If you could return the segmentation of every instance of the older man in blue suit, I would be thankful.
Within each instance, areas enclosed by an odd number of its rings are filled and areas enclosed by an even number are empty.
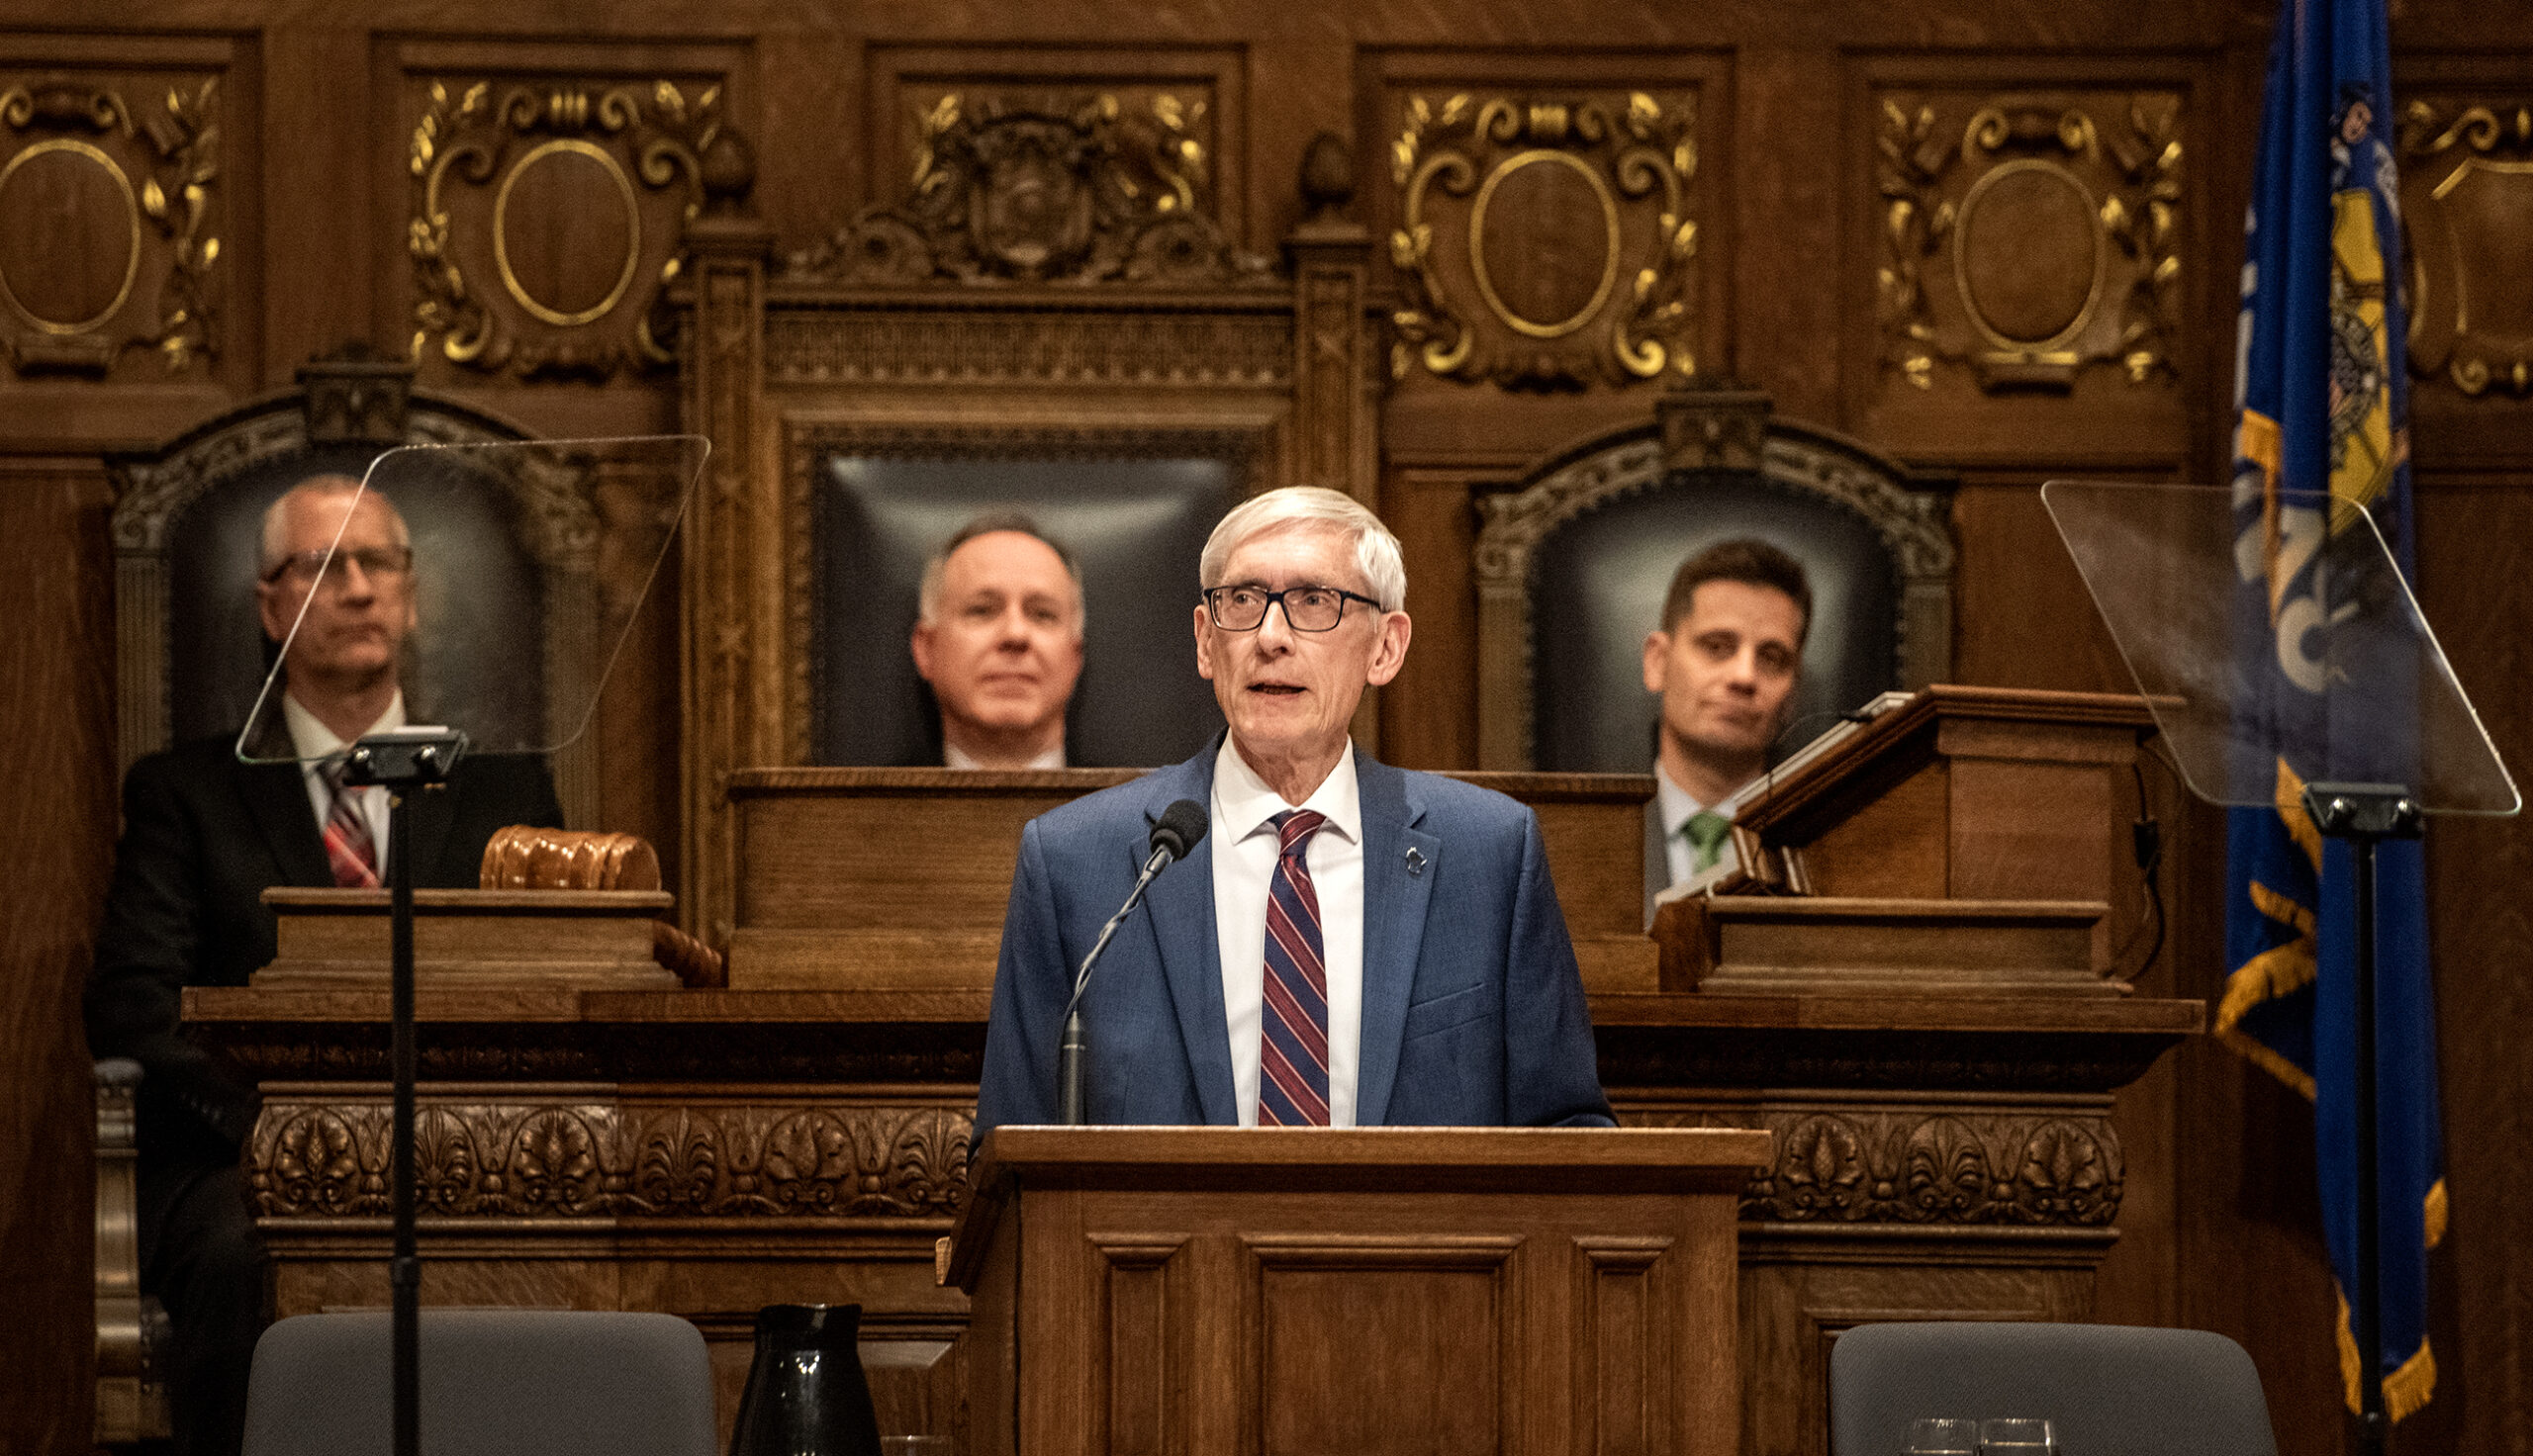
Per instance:
[[[1209,831],[1187,856],[1152,882],[1146,908],[1118,930],[1081,1003],[1088,1046],[1083,1107],[1090,1123],[1274,1126],[1610,1124],[1583,990],[1534,814],[1511,798],[1443,777],[1386,767],[1354,748],[1347,729],[1364,690],[1396,677],[1412,636],[1398,541],[1366,508],[1335,491],[1289,487],[1244,502],[1217,525],[1199,561],[1204,592],[1193,616],[1198,672],[1212,682],[1229,733],[1197,758],[1059,808],[1025,827],[1007,913],[980,1095],[978,1127],[1057,1121],[1057,1050],[1076,967],[1137,879],[1155,822],[1181,798],[1206,807]]]

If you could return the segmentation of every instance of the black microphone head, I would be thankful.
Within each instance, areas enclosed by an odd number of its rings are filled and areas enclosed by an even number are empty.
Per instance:
[[[1181,799],[1170,804],[1151,831],[1150,844],[1154,852],[1167,850],[1172,860],[1181,858],[1204,838],[1209,826],[1209,815],[1206,807],[1191,799]]]

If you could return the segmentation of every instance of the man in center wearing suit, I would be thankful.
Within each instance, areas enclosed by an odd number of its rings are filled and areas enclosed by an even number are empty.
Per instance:
[[[406,723],[399,662],[417,619],[413,551],[406,523],[392,504],[345,476],[320,476],[293,487],[265,514],[257,589],[260,621],[270,641],[290,640],[281,680],[241,757],[233,736],[193,741],[137,761],[126,779],[122,830],[86,997],[86,1030],[93,1054],[138,1059],[139,1207],[143,1290],[159,1296],[170,1317],[167,1378],[178,1453],[235,1453],[242,1440],[245,1383],[255,1341],[267,1320],[267,1278],[240,1172],[240,1148],[255,1120],[258,1100],[179,1030],[184,987],[239,985],[275,956],[275,917],[259,898],[271,886],[376,886],[387,869],[387,790],[341,784],[335,771],[352,740]],[[561,825],[560,809],[541,760],[485,754],[462,760],[443,787],[407,798],[415,883],[422,887],[474,887],[485,842],[507,824]]]
[[[1411,637],[1399,544],[1373,514],[1343,494],[1289,487],[1243,503],[1218,524],[1199,559],[1203,594],[1193,613],[1197,671],[1212,683],[1229,731],[1194,759],[1058,808],[1025,827],[1007,910],[976,1128],[1057,1120],[1057,1048],[1075,970],[1146,862],[1152,825],[1177,799],[1205,806],[1210,828],[1182,862],[1164,870],[1103,955],[1084,1000],[1086,1121],[1154,1125],[1610,1125],[1581,982],[1533,813],[1512,799],[1448,778],[1386,767],[1352,746],[1347,728],[1365,689],[1397,676]]]
[[[1066,713],[1083,665],[1084,596],[1073,554],[1024,515],[999,510],[974,518],[953,534],[925,564],[918,592],[919,615],[910,637],[911,656],[938,708],[944,766],[955,769],[1038,770],[1066,768]]]

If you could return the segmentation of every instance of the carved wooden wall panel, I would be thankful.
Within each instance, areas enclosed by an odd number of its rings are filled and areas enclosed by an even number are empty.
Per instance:
[[[120,382],[201,380],[211,376],[226,340],[235,237],[232,231],[232,137],[253,135],[254,117],[239,107],[235,46],[221,40],[43,41],[26,37],[0,50],[0,342],[16,379],[48,375]]]
[[[2203,225],[2192,129],[2193,70],[2185,63],[2146,64],[2123,72],[2000,58],[1965,64],[1880,59],[1860,64],[1848,145],[1870,158],[1847,181],[1858,215],[1848,269],[1848,395],[1876,437],[1939,458],[2010,452],[2070,460],[2105,452],[2187,451],[2187,380],[2205,362],[2190,340],[2197,231]]]
[[[1372,175],[1390,278],[1399,296],[1387,368],[1397,390],[1484,384],[1515,390],[1618,389],[1692,376],[1712,339],[1711,248],[1714,186],[1705,175],[1712,139],[1727,133],[1719,66],[1706,57],[1645,56],[1579,69],[1542,56],[1511,66],[1445,54],[1398,53],[1378,58],[1378,90],[1364,98],[1378,130],[1359,147]]]
[[[2473,401],[2491,395],[2520,402],[2533,398],[2533,85],[2457,86],[2451,83],[2406,91],[2398,127],[2401,204],[2409,248],[2409,367],[2425,391],[2452,390]]]
[[[683,229],[704,209],[704,157],[725,134],[736,55],[726,47],[686,47],[671,55],[624,57],[621,68],[600,68],[586,46],[558,56],[542,47],[450,46],[416,44],[400,48],[396,78],[408,306],[401,332],[423,377],[478,384],[492,380],[604,379],[665,369],[674,362],[660,292],[684,269]]]
[[[874,206],[796,265],[796,270],[883,285],[929,280],[1210,285],[1265,277],[1266,261],[1229,245],[1243,235],[1245,83],[1238,51],[1147,52],[1049,47],[1023,50],[876,46],[869,54],[867,145]]]

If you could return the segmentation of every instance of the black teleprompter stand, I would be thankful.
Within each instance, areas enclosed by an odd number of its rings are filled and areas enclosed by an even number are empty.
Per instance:
[[[2385,783],[2311,782],[2303,789],[2302,804],[2322,836],[2346,841],[2352,849],[2355,869],[2356,953],[2354,958],[2353,1015],[2356,1049],[2353,1073],[2357,1173],[2357,1218],[2355,1265],[2349,1297],[2354,1339],[2360,1354],[2359,1456],[2383,1456],[2390,1424],[2385,1406],[2382,1369],[2380,1284],[2381,1226],[2377,1087],[2377,848],[2383,841],[2419,839],[2423,829],[2423,808],[2404,786]]]
[[[413,792],[439,788],[467,748],[466,735],[455,729],[422,726],[369,735],[359,740],[347,757],[342,781],[351,786],[385,786],[390,792],[388,874],[391,912],[391,1203],[392,1207],[391,1311],[392,1447],[394,1456],[420,1456],[419,1311],[421,1271],[416,1232],[415,1108],[417,1073],[414,990],[414,904],[409,820],[404,799]]]

